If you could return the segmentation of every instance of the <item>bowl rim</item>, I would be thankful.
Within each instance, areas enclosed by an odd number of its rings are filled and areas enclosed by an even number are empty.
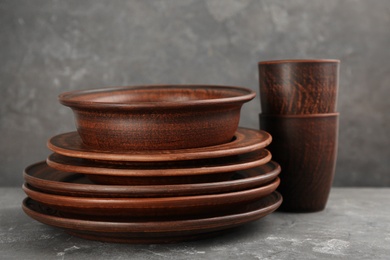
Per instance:
[[[146,85],[126,86],[99,88],[95,89],[79,90],[70,91],[62,93],[58,97],[60,103],[71,108],[92,109],[144,109],[157,108],[159,109],[192,107],[203,106],[210,106],[228,104],[244,103],[250,101],[256,96],[256,92],[253,90],[248,88],[236,86],[214,85],[192,84],[163,84],[159,85]],[[127,103],[113,102],[103,102],[74,100],[73,98],[79,96],[97,93],[111,92],[131,90],[175,89],[176,89],[207,89],[226,90],[234,92],[237,92],[237,96],[223,98],[205,99],[198,100],[176,101],[136,102]]]

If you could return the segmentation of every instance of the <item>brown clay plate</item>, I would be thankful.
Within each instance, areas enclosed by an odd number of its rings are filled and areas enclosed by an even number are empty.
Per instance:
[[[281,171],[280,167],[275,161],[271,161],[261,166],[241,171],[234,172],[227,181],[169,185],[100,185],[94,184],[83,174],[59,171],[50,167],[44,162],[40,162],[27,167],[24,172],[24,178],[26,182],[35,188],[47,193],[70,196],[93,197],[162,197],[181,196],[211,194],[237,191],[261,186],[275,179]]]
[[[261,149],[253,152],[239,155],[218,158],[194,160],[159,162],[120,162],[113,163],[105,161],[100,161],[69,157],[54,153],[47,158],[47,164],[51,167],[58,170],[69,172],[73,172],[96,175],[123,176],[135,176],[139,177],[156,176],[177,176],[190,175],[211,174],[243,170],[263,165],[271,160],[271,155],[269,151],[265,149]]]
[[[74,172],[86,174],[89,179],[98,184],[111,185],[160,185],[201,183],[230,180],[234,171],[247,169],[262,165],[270,161],[271,157],[271,153],[263,148],[254,152],[231,156],[208,159],[189,160],[181,161],[151,162],[134,162],[112,161],[104,161],[84,159],[64,156],[56,153],[51,155],[47,158],[47,164],[51,167],[58,170],[69,172]]]
[[[110,216],[96,221],[93,217],[82,219],[43,205],[27,197],[23,202],[23,209],[26,214],[32,218],[42,223],[52,226],[65,229],[69,234],[88,239],[111,242],[134,243],[166,243],[197,239],[210,236],[217,234],[221,231],[248,223],[259,219],[271,213],[277,209],[282,202],[282,197],[278,192],[274,192],[265,197],[253,201],[239,207],[232,208],[231,211],[224,214],[220,214],[215,211],[205,216],[200,216],[194,215],[188,218],[174,219],[161,217],[157,219],[147,219],[149,220],[127,218],[125,221],[113,221]]]
[[[58,135],[51,138],[48,142],[48,148],[59,154],[67,156],[88,159],[115,161],[130,161],[145,162],[168,161],[188,160],[199,159],[212,158],[235,155],[250,152],[264,148],[271,143],[272,139],[271,135],[264,131],[244,128],[239,128],[231,142],[219,145],[188,149],[143,151],[132,150],[126,151],[105,151],[93,149],[84,144],[77,132],[72,132]]]
[[[277,178],[269,184],[263,186],[251,189],[240,191],[226,193],[188,196],[168,197],[140,198],[101,198],[77,197],[54,195],[41,192],[27,184],[23,185],[23,189],[28,196],[42,204],[55,208],[64,212],[94,216],[115,216],[119,218],[131,216],[180,216],[196,214],[206,214],[211,211],[217,211],[222,212],[230,210],[233,207],[241,205],[268,195],[276,190],[280,182],[279,178]]]

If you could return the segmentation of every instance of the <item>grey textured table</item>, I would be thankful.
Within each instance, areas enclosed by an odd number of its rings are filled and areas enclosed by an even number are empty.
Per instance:
[[[16,188],[0,188],[0,259],[156,259],[310,259],[338,259],[390,259],[390,189],[336,188],[332,189],[327,208],[323,212],[306,214],[274,213],[260,220],[235,229],[225,235],[198,241],[164,245],[136,245],[104,243],[80,239],[66,234],[61,230],[44,225],[29,218],[21,209],[21,201],[25,196],[21,190]]]

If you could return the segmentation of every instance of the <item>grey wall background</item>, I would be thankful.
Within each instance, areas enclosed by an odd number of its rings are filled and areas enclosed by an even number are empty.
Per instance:
[[[390,118],[389,114],[390,108],[390,1],[342,0],[296,0],[292,1],[222,0],[132,1],[112,0],[56,1],[0,0],[0,164],[0,185],[22,185],[22,169],[29,164],[45,159],[50,152],[46,147],[46,140],[53,135],[74,130],[73,117],[70,109],[61,106],[57,101],[57,94],[70,90],[125,85],[164,83],[193,83],[239,85],[249,87],[258,92],[257,62],[261,60],[299,58],[333,58],[341,60],[340,88],[338,106],[341,114],[337,170],[334,186],[390,186]],[[258,128],[259,97],[243,107],[241,126]]]

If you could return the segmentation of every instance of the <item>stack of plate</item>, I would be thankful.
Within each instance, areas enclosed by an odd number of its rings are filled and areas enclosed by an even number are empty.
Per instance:
[[[263,131],[241,128],[237,128],[231,141],[206,146],[171,149],[105,149],[88,144],[77,131],[55,136],[48,141],[48,147],[54,152],[46,160],[27,167],[24,173],[25,182],[23,189],[28,196],[23,203],[23,209],[29,216],[43,223],[65,229],[68,233],[84,238],[105,241],[139,243],[173,242],[200,238],[217,234],[225,230],[256,220],[269,214],[280,206],[282,199],[279,193],[275,191],[279,184],[280,166],[271,160],[271,154],[265,148],[271,141],[271,136]]]

